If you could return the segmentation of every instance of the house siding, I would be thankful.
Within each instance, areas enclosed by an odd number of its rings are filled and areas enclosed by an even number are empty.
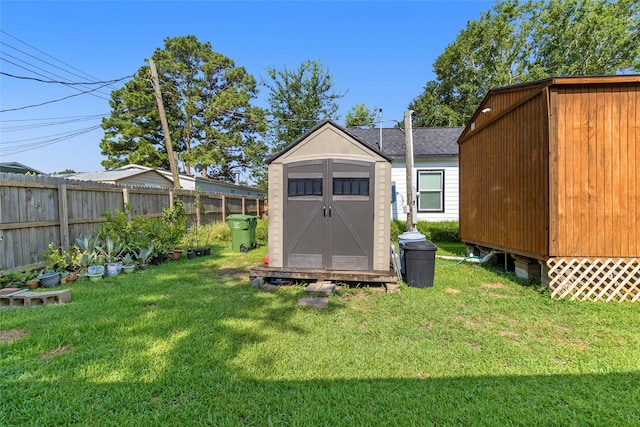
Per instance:
[[[445,157],[439,158],[424,159],[418,158],[414,160],[414,167],[412,173],[413,180],[417,179],[417,172],[421,170],[440,170],[444,171],[444,212],[417,212],[417,221],[457,221],[459,218],[459,176],[458,159],[455,157]],[[408,209],[407,198],[406,175],[406,165],[403,158],[402,161],[394,162],[391,177],[392,183],[395,183],[396,191],[396,199],[392,205],[392,218],[399,220],[406,220],[406,209]],[[416,186],[417,182],[413,181],[413,185]]]

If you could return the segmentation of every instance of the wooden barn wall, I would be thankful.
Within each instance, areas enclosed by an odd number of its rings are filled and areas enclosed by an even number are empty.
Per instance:
[[[551,111],[552,115],[551,140],[551,208],[550,255],[566,257],[640,257],[640,228],[638,222],[640,215],[640,172],[638,168],[640,161],[640,119],[640,85],[636,84],[621,85],[556,86],[552,98]]]
[[[482,115],[483,124],[478,117],[475,132],[471,132],[460,144],[460,234],[463,241],[539,259],[545,259],[548,246],[548,190],[547,97],[545,92],[539,89],[535,92],[520,93],[512,91],[487,99],[485,105],[492,106],[492,112]]]
[[[95,230],[105,219],[103,213],[108,210],[123,211],[126,202],[131,204],[131,216],[160,217],[163,209],[169,207],[176,198],[183,200],[187,214],[187,225],[203,224],[215,221],[225,221],[228,214],[248,214],[262,217],[266,212],[266,202],[264,198],[253,196],[232,195],[165,188],[136,187],[36,176],[0,173],[0,275],[6,271],[34,268],[42,265],[42,253],[51,241],[58,247],[67,248],[81,234]]]

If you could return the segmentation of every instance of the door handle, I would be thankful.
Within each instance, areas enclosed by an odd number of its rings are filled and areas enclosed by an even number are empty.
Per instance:
[[[326,217],[326,205],[323,205],[323,217]]]
[[[329,205],[329,217],[333,216],[332,215],[332,205]]]

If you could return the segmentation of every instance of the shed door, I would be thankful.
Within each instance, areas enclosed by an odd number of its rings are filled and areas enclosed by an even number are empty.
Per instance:
[[[285,168],[287,202],[285,203],[284,222],[284,267],[297,268],[365,271],[371,269],[373,252],[373,203],[374,163],[333,160],[327,159],[292,163]]]

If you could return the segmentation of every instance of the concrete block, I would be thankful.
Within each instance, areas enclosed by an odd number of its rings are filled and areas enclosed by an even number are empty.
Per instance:
[[[14,307],[31,307],[43,305],[61,304],[68,303],[71,298],[70,290],[63,290],[44,292],[27,292],[16,295],[10,297],[10,302],[9,306]]]
[[[517,257],[514,262],[516,276],[531,281],[539,281],[541,275],[540,270],[540,266],[536,260],[531,260],[524,258]]]
[[[330,282],[325,281],[319,282],[311,283],[305,288],[305,292],[310,293],[319,293],[325,295],[329,295],[333,293],[335,289],[336,285]]]

